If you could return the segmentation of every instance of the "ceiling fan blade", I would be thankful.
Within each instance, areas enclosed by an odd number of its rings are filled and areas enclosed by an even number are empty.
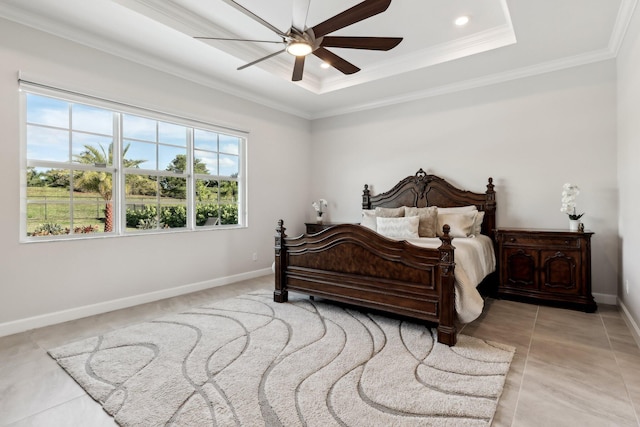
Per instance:
[[[292,26],[298,30],[302,33],[305,31],[307,18],[310,5],[310,0],[294,0],[293,5]]]
[[[286,48],[282,50],[278,51],[261,58],[244,65],[237,68],[237,70],[242,70],[253,65],[273,57],[277,55],[286,51]]]
[[[196,39],[211,40],[234,41],[250,42],[263,43],[284,44],[287,42],[283,41],[275,41],[265,40],[245,39],[231,38],[215,37],[197,36],[192,37]]]
[[[330,36],[325,36],[321,42],[321,46],[326,47],[332,47],[356,49],[376,50],[387,51],[397,46],[404,38],[392,37],[352,37]]]
[[[357,5],[338,14],[313,27],[312,27],[315,37],[318,38],[365,19],[383,12],[389,7],[391,0],[365,0]]]
[[[277,34],[284,38],[288,37],[284,33],[276,27],[271,24],[252,12],[236,2],[232,0],[221,0],[223,1],[257,22],[270,29]]]
[[[296,56],[295,58],[295,62],[292,77],[292,81],[298,81],[302,80],[305,60],[306,56]]]
[[[352,64],[347,61],[324,48],[320,47],[313,52],[313,54],[328,64],[345,74],[352,74],[360,71],[360,68]]]

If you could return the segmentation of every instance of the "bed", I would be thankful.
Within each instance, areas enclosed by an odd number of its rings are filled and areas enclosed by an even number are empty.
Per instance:
[[[329,227],[319,233],[288,237],[284,223],[280,220],[276,229],[275,242],[275,279],[274,302],[286,302],[290,291],[418,319],[437,325],[438,341],[451,346],[455,345],[457,336],[457,315],[456,306],[460,306],[463,294],[475,294],[478,283],[471,283],[472,288],[461,292],[456,273],[456,268],[462,269],[462,265],[456,266],[456,252],[474,238],[453,237],[452,228],[447,224],[443,225],[437,239],[402,239],[386,237],[361,224],[340,224]],[[474,207],[485,216],[477,227],[477,240],[489,241],[489,253],[495,271],[495,254],[493,246],[496,203],[493,180],[489,177],[485,192],[479,193],[459,189],[442,178],[428,174],[421,168],[416,174],[404,178],[390,190],[373,196],[367,184],[364,188],[362,198],[363,215],[375,209],[381,212],[391,211],[395,208],[410,207],[423,208],[437,206],[440,211],[446,208]],[[492,268],[485,268],[487,276]],[[480,277],[473,282],[487,279]]]

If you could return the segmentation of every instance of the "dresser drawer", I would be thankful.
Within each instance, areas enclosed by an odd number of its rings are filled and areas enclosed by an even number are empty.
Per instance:
[[[570,236],[551,236],[531,235],[512,233],[505,233],[502,237],[502,241],[504,246],[510,246],[547,247],[579,248],[580,248],[581,242],[581,238]]]

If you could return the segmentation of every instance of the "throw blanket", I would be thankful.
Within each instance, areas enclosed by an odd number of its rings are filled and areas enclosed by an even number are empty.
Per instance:
[[[488,236],[480,235],[475,237],[463,238],[454,238],[452,243],[455,248],[455,291],[456,296],[455,301],[458,318],[462,323],[468,323],[474,320],[482,313],[484,301],[477,289],[477,287],[487,275],[496,270],[496,260],[492,242]],[[441,244],[440,238],[419,238],[417,239],[406,239],[409,243],[426,248],[438,248]]]

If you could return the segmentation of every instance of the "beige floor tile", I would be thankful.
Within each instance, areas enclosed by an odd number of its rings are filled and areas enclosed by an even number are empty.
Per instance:
[[[83,389],[49,358],[47,361],[44,357],[40,360],[5,368],[0,371],[0,427],[20,420],[28,416],[41,412],[78,397],[86,395]]]
[[[11,424],[7,427],[114,427],[118,425],[102,408],[102,406],[89,397],[85,395],[71,400]]]
[[[46,327],[34,330],[30,334],[32,340],[36,342],[41,347],[45,349],[49,349],[84,338],[90,337],[106,333],[113,329],[110,325],[103,321],[99,315],[97,315]]]
[[[526,380],[520,394],[515,415],[512,426],[521,427],[601,427],[608,426],[612,427],[637,426],[637,422],[627,410],[623,415],[614,412],[614,407],[605,413],[593,411],[589,406],[585,407],[580,400],[581,396],[559,394],[554,387],[557,383],[551,382],[545,383],[531,383]]]
[[[634,407],[639,420],[638,425],[640,425],[640,356],[636,355],[631,355],[627,353],[615,353],[617,363],[625,383],[629,397]]]
[[[620,311],[618,307],[614,305],[600,304],[598,304],[598,306],[597,313],[601,315],[603,318],[608,317],[620,317]]]
[[[29,332],[0,337],[0,367],[4,368],[15,365],[25,363],[38,358],[43,355],[43,349],[38,346],[31,338]]]
[[[505,300],[487,300],[482,315],[468,325],[471,326],[481,324],[488,324],[494,326],[505,326],[512,329],[529,334],[533,327],[537,316],[537,306],[527,305]]]
[[[618,334],[630,337],[632,337],[632,334],[623,318],[620,316],[602,316],[602,320],[606,330],[609,335],[614,334]]]
[[[523,374],[526,361],[526,354],[516,352],[512,361],[505,383],[503,392],[499,400],[497,410],[491,425],[495,427],[511,426],[512,424],[523,378]]]
[[[511,315],[514,319],[525,318],[536,318],[539,308],[537,305],[520,303],[520,302],[513,301],[502,299],[487,298],[485,302],[485,306],[487,309],[483,314],[497,315],[504,316]]]
[[[589,313],[545,307],[540,307],[533,336],[534,338],[538,337],[542,337],[560,344],[567,342],[603,349],[609,349],[610,345],[602,319],[597,313]]]
[[[482,339],[495,341],[515,347],[517,352],[526,353],[530,343],[533,324],[526,328],[519,328],[507,323],[491,322],[486,320],[479,322],[475,321],[467,325],[462,329],[461,333],[467,335]]]
[[[612,351],[599,349],[572,343],[559,344],[554,341],[544,341],[534,337],[524,373],[522,392],[518,402],[517,418],[521,416],[520,405],[524,404],[523,408],[538,405],[554,405],[578,410],[596,419],[605,420],[610,419],[618,425],[636,425],[635,413],[627,392],[627,388]]]
[[[615,336],[610,337],[611,346],[616,354],[621,353],[628,354],[629,356],[633,356],[640,357],[640,349],[635,343],[632,339],[621,339]]]
[[[626,323],[622,318],[614,318],[611,317],[602,319],[612,348],[616,353],[625,353],[634,356],[640,357],[640,349]]]
[[[95,316],[108,325],[113,329],[118,329],[133,324],[140,323],[145,321],[152,320],[165,314],[164,306],[169,304],[163,304],[164,299],[160,301],[149,303],[113,311]]]

